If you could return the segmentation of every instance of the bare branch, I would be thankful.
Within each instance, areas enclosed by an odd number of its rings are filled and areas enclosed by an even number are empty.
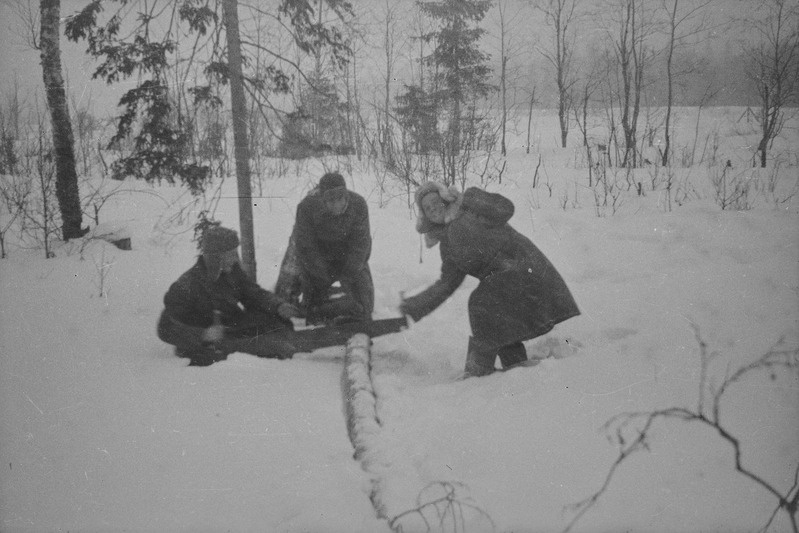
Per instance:
[[[672,407],[656,411],[624,413],[613,417],[603,425],[603,430],[615,433],[613,438],[619,447],[619,454],[611,466],[600,488],[587,498],[567,508],[577,512],[564,531],[568,532],[598,501],[607,491],[616,472],[627,459],[636,452],[649,449],[650,430],[657,420],[677,419],[686,422],[698,422],[712,429],[733,448],[736,471],[757,484],[777,500],[777,506],[768,518],[762,531],[767,530],[780,510],[786,513],[795,533],[799,530],[797,526],[797,508],[799,504],[799,463],[795,471],[793,485],[783,494],[773,485],[743,465],[741,443],[722,423],[720,417],[720,403],[729,386],[742,380],[744,376],[756,370],[767,370],[773,374],[778,369],[799,370],[799,347],[786,346],[784,339],[780,339],[762,356],[755,361],[742,367],[726,378],[713,396],[712,420],[703,413],[704,407],[703,391],[707,385],[709,364],[714,354],[708,355],[707,346],[700,334],[698,327],[693,326],[700,351],[702,370],[700,378],[700,397],[697,411],[676,407]],[[631,442],[627,437],[632,431],[635,435]]]

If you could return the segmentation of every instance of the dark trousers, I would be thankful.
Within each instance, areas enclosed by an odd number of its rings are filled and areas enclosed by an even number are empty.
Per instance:
[[[161,340],[175,346],[175,355],[188,358],[191,366],[206,366],[218,361],[225,360],[230,353],[241,352],[268,358],[288,359],[292,357],[296,350],[288,335],[292,330],[291,322],[274,315],[263,313],[244,313],[234,325],[226,326],[225,337],[218,342],[206,343],[202,341],[203,328],[189,326],[176,321],[163,312],[158,325],[158,335]]]
[[[295,239],[292,233],[282,261],[274,292],[285,300],[300,306],[304,309],[309,323],[323,322],[341,316],[351,316],[361,320],[369,320],[374,310],[374,284],[368,264],[352,279],[342,278],[343,261],[333,262],[328,265],[333,280],[324,281],[313,278],[304,272],[297,256]],[[342,286],[343,298],[331,298],[331,284],[338,280]]]
[[[507,369],[513,366],[527,361],[527,355],[526,350],[522,342],[517,342],[497,348],[496,346],[489,343],[482,342],[470,336],[465,371],[470,376],[480,376],[487,375],[493,372],[496,358],[499,357],[503,369]]]
[[[313,278],[305,274],[301,275],[301,289],[303,297],[303,303],[310,322],[329,320],[339,316],[351,316],[360,320],[369,320],[374,310],[374,286],[370,270],[368,265],[350,279],[334,273],[335,281],[339,281],[341,285],[340,296],[333,290],[330,283]]]

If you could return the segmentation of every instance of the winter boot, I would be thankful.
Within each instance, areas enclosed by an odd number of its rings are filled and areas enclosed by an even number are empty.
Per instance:
[[[488,375],[494,372],[494,363],[497,354],[497,350],[481,342],[473,337],[469,338],[467,357],[463,378],[478,377]]]
[[[512,344],[504,346],[498,350],[498,355],[500,359],[503,369],[506,370],[515,366],[519,366],[527,361],[527,355],[526,350],[522,342],[517,342]]]
[[[193,348],[175,347],[174,353],[178,357],[190,359],[188,366],[208,366],[212,364],[227,359],[227,354],[214,349],[211,347],[197,347]]]

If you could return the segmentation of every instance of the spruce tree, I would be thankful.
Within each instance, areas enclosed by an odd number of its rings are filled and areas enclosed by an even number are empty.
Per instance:
[[[487,95],[494,87],[489,84],[490,68],[487,64],[489,56],[479,49],[478,43],[485,31],[477,26],[491,6],[491,0],[443,0],[417,3],[424,14],[437,21],[439,27],[422,37],[428,42],[434,43],[433,52],[424,59],[425,64],[434,74],[432,94],[440,109],[445,110],[448,115],[447,126],[442,147],[448,181],[454,181],[454,167],[446,163],[460,153],[463,124],[463,111],[476,100]]]

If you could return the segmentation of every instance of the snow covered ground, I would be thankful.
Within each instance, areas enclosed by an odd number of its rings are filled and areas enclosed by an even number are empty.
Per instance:
[[[464,511],[465,531],[564,531],[577,515],[573,505],[599,491],[619,454],[614,430],[601,429],[612,417],[627,413],[712,404],[712,393],[741,366],[757,360],[776,345],[795,350],[799,341],[799,198],[787,199],[799,179],[797,122],[790,122],[774,150],[781,163],[764,170],[750,168],[752,133],[736,122],[740,109],[703,110],[703,131],[720,131],[717,165],[675,169],[683,195],[669,212],[663,185],[652,191],[653,166],[635,171],[646,196],[625,191],[617,210],[597,208],[578,149],[556,149],[556,119],[548,112],[536,117],[538,134],[533,153],[525,154],[522,134],[512,148],[502,182],[488,187],[513,199],[517,211],[510,223],[539,246],[566,279],[583,313],[527,345],[530,356],[545,357],[539,365],[460,382],[469,331],[465,302],[476,281],[470,280],[436,312],[403,332],[376,339],[372,348],[372,376],[381,428],[373,440],[368,473],[356,462],[347,436],[341,382],[344,348],[330,348],[282,362],[238,354],[207,368],[186,367],[154,334],[164,291],[195,260],[190,228],[197,211],[180,188],[130,182],[105,184],[131,191],[112,196],[100,219],[129,231],[134,249],[124,252],[101,240],[57,245],[55,259],[12,242],[0,273],[0,531],[210,531],[362,532],[389,531],[388,521],[377,517],[369,498],[374,488],[394,525],[416,532],[429,502],[449,486],[457,488],[449,510]],[[774,495],[736,471],[732,446],[713,430],[698,423],[659,418],[649,430],[649,448],[622,462],[596,504],[573,524],[573,531],[757,531],[769,522],[778,504]],[[799,453],[799,377],[795,370],[753,371],[727,388],[721,400],[720,421],[741,444],[742,464],[785,495],[795,483]],[[400,291],[416,291],[438,278],[438,249],[423,250],[400,186],[380,190],[377,170],[350,162],[327,160],[324,168],[340,168],[370,204],[377,317],[395,316]],[[263,197],[255,200],[258,282],[271,289],[290,231],[296,203],[323,171],[322,165],[303,162],[263,182]],[[752,185],[750,211],[720,210],[708,177],[728,160]],[[216,218],[238,227],[235,184],[227,179]],[[700,338],[713,355],[701,397]],[[677,139],[686,144],[693,138],[693,111],[686,110]],[[776,512],[769,531],[791,531],[785,512]],[[539,186],[530,188],[539,153],[542,158]],[[766,185],[775,172],[781,177],[773,195]]]

